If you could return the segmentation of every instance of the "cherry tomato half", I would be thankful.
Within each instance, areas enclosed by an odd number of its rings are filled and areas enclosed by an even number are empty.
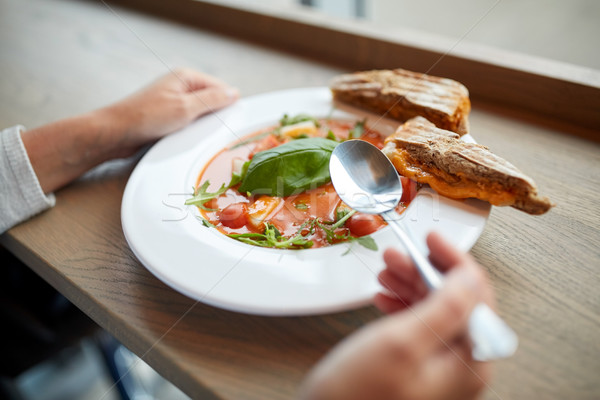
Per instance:
[[[353,236],[359,237],[368,235],[376,231],[382,227],[384,223],[381,217],[377,215],[358,213],[350,217],[346,222],[346,226],[350,231]]]
[[[247,207],[245,203],[235,203],[229,205],[222,210],[218,211],[218,217],[221,223],[225,226],[234,229],[240,228],[247,224],[248,220],[248,212]]]
[[[415,181],[410,180],[410,179],[403,176],[400,177],[401,181],[403,190],[402,195],[401,202],[408,203],[415,197],[416,193],[416,189],[417,185]]]

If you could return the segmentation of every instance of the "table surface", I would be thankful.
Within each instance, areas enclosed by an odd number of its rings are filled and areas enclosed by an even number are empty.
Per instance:
[[[373,307],[322,316],[274,318],[238,314],[197,303],[163,284],[139,263],[124,239],[120,221],[120,206],[124,188],[136,158],[107,163],[57,193],[56,207],[16,227],[0,237],[1,243],[70,299],[75,304],[163,375],[194,398],[245,399],[290,399],[306,372],[336,342],[380,315]],[[510,208],[493,208],[488,225],[471,253],[487,270],[497,294],[499,312],[520,335],[520,347],[514,357],[496,363],[495,374],[485,398],[597,398],[600,394],[600,273],[600,215],[597,197],[600,192],[600,145],[554,128],[532,124],[474,103],[471,119],[472,134],[477,140],[513,162],[536,180],[541,192],[558,204],[546,215],[534,217]],[[111,10],[99,2],[3,0],[0,16],[0,75],[0,121],[3,127],[20,124],[31,127],[96,108],[118,99],[167,72],[170,67],[185,65],[213,74],[238,87],[244,96],[294,87],[325,86],[341,69],[266,48],[117,8]]]

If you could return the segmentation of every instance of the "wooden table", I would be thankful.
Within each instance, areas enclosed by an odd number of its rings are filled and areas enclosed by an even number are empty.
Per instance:
[[[372,307],[331,315],[291,318],[271,318],[237,314],[197,303],[162,284],[137,261],[124,240],[120,220],[120,204],[125,185],[136,159],[105,164],[77,182],[57,192],[57,206],[1,235],[0,242],[99,324],[193,398],[246,399],[290,399],[305,373],[335,343],[380,314]],[[534,217],[509,208],[494,208],[485,231],[471,252],[488,271],[497,294],[499,312],[520,335],[521,345],[515,357],[498,363],[486,399],[591,399],[600,397],[600,206],[600,160],[597,107],[600,100],[597,71],[572,77],[579,83],[592,82],[577,89],[588,97],[577,100],[589,106],[579,128],[568,111],[561,122],[538,118],[544,110],[506,111],[512,108],[498,101],[477,81],[471,87],[474,106],[471,123],[474,138],[510,160],[535,179],[542,192],[558,204],[545,216]],[[109,8],[100,2],[5,0],[1,2],[0,23],[1,72],[0,120],[2,127],[19,123],[32,127],[107,104],[127,94],[175,66],[186,65],[211,73],[239,87],[244,96],[293,87],[326,85],[332,76],[364,64],[364,55],[358,54],[356,64],[323,64],[310,57],[305,58],[261,44],[258,37],[246,41],[117,7]],[[461,71],[449,57],[447,71]],[[575,69],[565,66],[561,73],[568,75]],[[539,98],[543,105],[555,101]]]

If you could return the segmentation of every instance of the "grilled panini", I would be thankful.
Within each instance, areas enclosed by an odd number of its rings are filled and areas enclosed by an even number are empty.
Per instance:
[[[418,116],[425,117],[439,128],[455,132],[462,136],[468,132],[468,114],[470,110],[469,93],[465,86],[454,80],[426,75],[401,69],[393,70],[374,70],[340,75],[333,80],[330,86],[334,100],[344,103],[404,122],[411,118]]]
[[[439,194],[455,199],[476,198],[487,201],[496,206],[510,206],[534,215],[542,214],[549,210],[553,205],[548,198],[538,196],[537,188],[533,180],[525,175],[510,163],[490,152],[487,147],[478,144],[463,142],[456,133],[438,128],[423,117],[416,117],[406,122],[392,135],[386,139],[383,151],[389,157],[400,174],[421,183],[429,184]]]

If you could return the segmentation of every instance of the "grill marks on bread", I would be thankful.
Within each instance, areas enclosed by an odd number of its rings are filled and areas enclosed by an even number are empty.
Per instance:
[[[440,128],[452,131],[462,135],[468,133],[468,114],[470,110],[470,103],[468,91],[465,86],[454,80],[432,76],[400,69],[392,70],[373,70],[341,75],[333,80],[330,87],[335,100],[385,116],[399,120],[403,122],[418,115],[426,118]]]
[[[383,151],[389,157],[400,174],[421,183],[429,184],[439,194],[455,199],[476,198],[487,201],[496,206],[510,206],[531,214],[542,214],[548,211],[553,205],[548,198],[539,196],[537,188],[533,180],[517,169],[514,165],[490,152],[488,148],[482,145],[461,141],[458,134],[438,128],[426,119],[421,117],[416,117],[406,122],[392,135],[386,139]]]

